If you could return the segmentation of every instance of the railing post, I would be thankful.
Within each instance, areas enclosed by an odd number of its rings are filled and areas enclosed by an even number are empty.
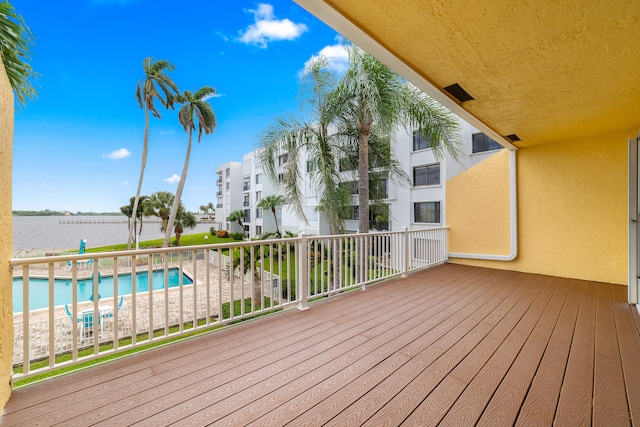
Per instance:
[[[404,270],[401,276],[402,278],[406,278],[408,277],[409,265],[409,238],[408,227],[404,226],[406,227],[403,227],[403,235],[402,233],[403,239],[403,244],[404,248],[403,252],[404,256]]]
[[[296,283],[299,301],[298,308],[300,310],[304,310],[308,309],[308,289],[307,285],[308,271],[308,257],[307,234],[303,232],[299,234],[298,249],[296,252],[296,257],[298,260],[297,276]]]

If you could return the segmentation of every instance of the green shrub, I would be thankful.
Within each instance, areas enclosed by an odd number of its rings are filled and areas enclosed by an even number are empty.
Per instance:
[[[216,233],[218,237],[223,238],[229,238],[229,234],[227,230],[218,230]]]
[[[242,232],[231,232],[233,233],[229,233],[228,236],[235,240],[243,240],[244,236],[244,233]]]
[[[212,236],[216,236],[217,235],[217,231],[213,225],[211,228],[210,226],[210,233]]]

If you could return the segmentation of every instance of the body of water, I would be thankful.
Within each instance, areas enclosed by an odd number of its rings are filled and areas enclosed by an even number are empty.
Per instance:
[[[48,279],[30,278],[29,283],[29,311],[48,307]],[[69,279],[54,279],[54,305],[58,306],[73,303],[73,282]],[[13,312],[17,313],[23,311],[23,278],[14,278],[13,283]],[[89,301],[93,291],[93,281],[89,279],[77,280],[78,289],[77,298],[78,303]],[[100,298],[114,297],[114,286],[113,276],[102,276],[98,289]],[[118,274],[118,295],[128,295],[132,293],[132,282],[130,273]],[[136,293],[146,292],[149,288],[148,271],[136,273]],[[164,270],[157,270],[152,273],[152,289],[157,290],[164,288]],[[168,288],[179,286],[180,281],[180,274],[177,268],[168,269]],[[192,280],[187,276],[183,275],[183,285],[192,284]]]
[[[13,248],[14,254],[21,251],[44,250],[62,250],[66,249],[77,250],[81,239],[87,239],[87,248],[126,243],[128,236],[128,228],[125,216],[13,216]],[[164,234],[160,229],[160,223],[144,223],[140,240],[147,240],[163,238]],[[199,223],[193,230],[186,229],[184,234],[208,232],[213,223]],[[102,221],[106,223],[65,223],[71,221],[81,222]]]

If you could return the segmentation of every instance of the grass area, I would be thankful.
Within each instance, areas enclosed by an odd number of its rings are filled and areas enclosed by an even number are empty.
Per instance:
[[[233,243],[237,241],[230,238],[221,238],[217,236],[214,236],[207,232],[202,233],[198,233],[181,236],[181,246],[193,246],[209,244]],[[117,251],[122,251],[127,249],[127,243],[114,245],[91,248],[87,248],[86,252],[91,253]],[[157,248],[162,246],[164,239],[154,239],[152,240],[143,241],[139,243],[139,249]],[[135,249],[135,244],[132,244],[132,249]],[[208,239],[205,240],[204,236],[208,236]],[[171,241],[172,243],[175,239],[173,237]]]
[[[78,370],[128,355],[210,332],[221,328],[226,325],[217,324],[209,327],[188,332],[181,335],[161,340],[137,347],[115,352],[111,354],[78,364],[67,366],[27,378],[21,379],[13,383],[14,388],[22,387],[42,380]],[[32,362],[30,366],[31,371],[47,367],[49,363],[49,358]],[[70,352],[55,356],[55,363],[59,364],[73,360]],[[222,306],[223,319],[230,319],[230,302],[225,302]],[[93,346],[78,351],[78,358],[92,355],[94,350]],[[230,322],[230,325],[270,314],[270,313],[261,313],[242,319]],[[114,349],[114,342],[99,345],[99,353]],[[118,339],[119,348],[132,344],[132,337]],[[234,300],[234,315],[241,313],[242,300]],[[148,332],[137,335],[137,343],[148,341]],[[244,300],[245,313],[251,312],[251,297]],[[165,329],[159,329],[154,332],[154,338],[163,338]],[[193,328],[193,322],[186,322],[182,327],[185,331]],[[13,369],[13,374],[19,374],[23,372],[23,366],[18,366]],[[168,329],[170,334],[178,332],[180,326],[173,326]],[[198,319],[198,326],[206,325],[206,319]],[[265,297],[265,308],[270,306],[270,299]],[[213,322],[218,319],[213,315],[209,321]],[[260,305],[256,304],[255,310],[260,310]]]

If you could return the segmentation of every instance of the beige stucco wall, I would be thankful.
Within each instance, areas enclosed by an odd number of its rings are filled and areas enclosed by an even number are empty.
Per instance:
[[[519,251],[517,258],[510,262],[479,261],[456,259],[452,262],[620,284],[627,284],[627,139],[636,132],[631,130],[620,134],[597,137],[591,139],[526,147],[517,152]],[[503,152],[460,175],[447,183],[447,222],[451,228],[450,251],[455,252],[508,254],[509,248],[508,193],[508,168],[507,153]]]
[[[12,171],[12,149],[13,133],[14,103],[13,94],[4,67],[0,61],[0,387],[0,410],[3,408],[11,393],[12,358],[13,350],[13,328],[11,275],[9,265],[9,260],[12,255],[12,187],[11,183]]]

